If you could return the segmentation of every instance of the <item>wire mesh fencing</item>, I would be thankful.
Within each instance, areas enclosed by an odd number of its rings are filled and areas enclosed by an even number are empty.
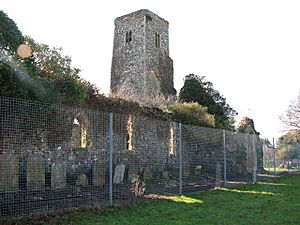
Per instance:
[[[281,173],[288,172],[295,172],[300,171],[300,143],[297,142],[297,140],[277,140],[277,144],[275,147],[275,140],[273,144],[266,142],[263,145],[263,159],[264,169],[270,173],[270,174],[277,175]]]
[[[99,207],[143,201],[156,195],[177,195],[187,192],[222,186],[235,181],[256,181],[256,173],[262,165],[262,146],[257,135],[239,134],[223,130],[183,125],[169,121],[156,120],[132,114],[122,114],[101,112],[86,109],[74,108],[10,98],[0,98],[0,217],[22,216],[37,212],[84,206]]]

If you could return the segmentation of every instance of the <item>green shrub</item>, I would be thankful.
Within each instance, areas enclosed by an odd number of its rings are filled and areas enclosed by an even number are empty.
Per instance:
[[[171,115],[172,119],[183,124],[187,125],[191,125],[209,127],[214,127],[215,125],[215,120],[213,115],[211,115],[207,112],[207,108],[202,106],[196,102],[192,102],[188,103],[184,102],[185,103],[174,103],[167,108],[168,111]]]

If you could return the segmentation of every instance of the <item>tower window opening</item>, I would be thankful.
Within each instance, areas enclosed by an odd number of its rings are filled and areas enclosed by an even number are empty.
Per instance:
[[[129,32],[126,32],[125,42],[128,43],[130,43],[132,40],[132,31],[127,31]]]
[[[155,34],[155,45],[156,47],[160,47],[161,43],[161,41],[160,34],[156,33]]]

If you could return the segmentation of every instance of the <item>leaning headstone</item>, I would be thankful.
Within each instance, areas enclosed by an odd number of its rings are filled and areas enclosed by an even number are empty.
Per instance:
[[[220,187],[221,185],[221,166],[220,162],[217,162],[216,167],[216,180],[215,187]]]
[[[123,182],[125,171],[125,165],[123,164],[118,164],[115,169],[113,181],[115,184],[119,184]]]
[[[107,165],[106,161],[102,159],[98,159],[93,166],[93,172],[92,170],[93,176],[93,184],[96,186],[104,185],[106,183]]]
[[[0,191],[16,191],[18,188],[19,163],[18,161],[19,157],[6,153],[0,155]]]
[[[27,189],[31,191],[39,190],[43,190],[45,187],[45,162],[42,156],[41,155],[33,154],[29,156],[27,162]]]
[[[66,164],[61,159],[57,159],[56,161],[55,159],[51,166],[51,188],[57,189],[62,188],[64,188],[66,185]]]

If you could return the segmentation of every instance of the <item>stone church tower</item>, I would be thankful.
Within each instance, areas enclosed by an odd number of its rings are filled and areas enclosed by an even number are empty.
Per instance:
[[[146,97],[154,97],[160,93],[167,96],[176,94],[173,82],[173,62],[169,55],[169,47],[168,22],[147,9],[144,9],[116,18],[115,23],[114,41],[111,73],[111,92],[116,93],[122,96],[130,96],[137,101],[141,101]]]

